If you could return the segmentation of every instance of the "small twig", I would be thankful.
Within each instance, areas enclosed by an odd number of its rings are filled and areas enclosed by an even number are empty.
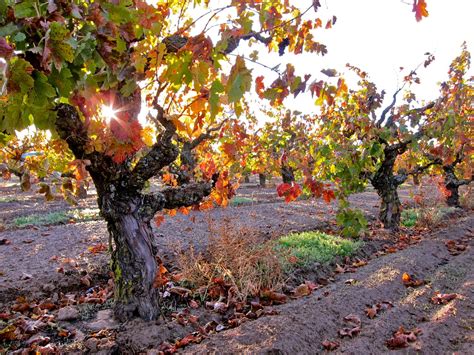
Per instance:
[[[281,75],[281,74],[276,67],[271,67],[259,62],[252,59],[244,56],[231,53],[226,54],[229,55],[237,57],[239,56],[243,58],[244,60],[249,61],[253,63],[261,66],[272,71],[277,73],[277,74]]]

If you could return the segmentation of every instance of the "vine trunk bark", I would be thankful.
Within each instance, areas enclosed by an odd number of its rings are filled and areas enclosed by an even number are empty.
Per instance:
[[[261,173],[259,175],[259,186],[263,188],[267,187],[266,186],[266,175]]]
[[[115,302],[115,317],[121,320],[126,320],[138,316],[143,319],[148,320],[157,319],[160,313],[160,299],[159,290],[155,286],[155,281],[159,266],[157,261],[156,248],[153,242],[153,235],[150,221],[140,213],[143,199],[140,193],[132,191],[120,191],[112,184],[107,184],[107,188],[98,188],[98,200],[101,213],[107,223],[112,261],[111,265],[114,276],[115,290],[114,294]],[[100,187],[100,183],[95,179],[95,185]]]
[[[281,174],[283,183],[286,183],[290,184],[295,181],[294,171],[291,167],[286,165],[282,165],[281,170]]]
[[[406,179],[408,175],[394,175],[394,167],[397,156],[401,154],[399,150],[396,146],[387,146],[384,150],[384,158],[379,168],[371,179],[372,184],[381,199],[381,203],[379,213],[379,219],[383,224],[385,229],[398,230],[400,224],[401,214],[401,205],[397,189]]]
[[[376,190],[381,199],[381,204],[379,214],[379,219],[383,224],[386,229],[398,229],[400,223],[401,215],[401,205],[398,194],[397,190],[397,186],[393,186],[387,185],[386,187]]]

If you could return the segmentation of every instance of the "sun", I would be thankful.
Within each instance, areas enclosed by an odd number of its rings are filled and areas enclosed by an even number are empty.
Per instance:
[[[116,115],[118,111],[113,108],[112,106],[108,105],[102,105],[101,109],[101,113],[107,122],[109,122],[112,120],[117,119],[117,115]]]

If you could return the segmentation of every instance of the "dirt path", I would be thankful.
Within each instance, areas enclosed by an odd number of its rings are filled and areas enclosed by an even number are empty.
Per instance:
[[[474,343],[472,330],[474,325],[474,278],[473,261],[474,217],[471,213],[449,228],[427,237],[418,244],[399,252],[374,259],[355,273],[338,275],[334,283],[315,291],[312,295],[278,307],[279,315],[264,317],[212,336],[201,344],[185,348],[184,353],[233,353],[312,354],[324,351],[321,343],[325,340],[335,340],[341,344],[336,353],[367,354],[379,354],[387,351],[386,342],[401,325],[408,330],[417,327],[423,332],[410,344],[412,351],[419,350],[428,354],[436,354],[457,352],[462,354],[473,353]],[[362,321],[360,334],[351,338],[347,337],[340,339],[337,331],[350,325],[342,319],[351,314],[356,315]],[[459,241],[463,238],[471,245],[458,256],[450,255],[444,242],[450,239]],[[435,305],[429,301],[436,291],[443,293],[457,293],[461,296],[445,305]],[[381,302],[391,302],[393,307],[380,313],[372,320],[365,315],[365,308]],[[426,285],[415,288],[403,286],[401,278],[404,271],[427,281]],[[347,279],[358,280],[353,284],[346,284]]]

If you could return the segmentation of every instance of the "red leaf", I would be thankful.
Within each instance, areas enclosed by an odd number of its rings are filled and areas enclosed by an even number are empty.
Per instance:
[[[446,304],[451,301],[457,298],[458,294],[455,293],[451,294],[442,294],[438,292],[436,292],[434,296],[431,298],[431,302],[438,305],[442,304]]]
[[[255,81],[255,85],[256,91],[259,97],[262,99],[264,98],[264,93],[265,87],[263,81],[264,77],[262,76],[258,76]]]
[[[329,190],[324,190],[323,193],[323,199],[324,199],[326,203],[330,203],[331,201],[332,200],[336,198],[334,192],[335,191]]]
[[[285,197],[285,202],[289,203],[295,200],[300,196],[302,192],[301,188],[299,184],[293,183],[291,185],[287,183],[283,183],[278,186],[277,189],[278,196],[283,197]]]
[[[325,350],[329,350],[329,351],[337,349],[340,345],[341,344],[335,341],[328,340],[324,340],[322,343],[322,345]]]
[[[5,38],[1,37],[0,38],[0,57],[3,58],[7,59],[12,55],[14,50],[13,49],[6,41]]]
[[[291,187],[291,185],[287,183],[281,183],[277,188],[277,192],[279,197],[280,197],[284,196]]]
[[[429,14],[426,8],[427,6],[425,0],[414,0],[413,5],[413,10],[411,11],[415,12],[415,16],[417,21],[421,21],[423,17],[427,17]]]
[[[404,326],[400,326],[400,328],[394,333],[393,337],[386,341],[386,344],[388,348],[393,349],[398,349],[406,347],[410,344],[407,343],[416,341],[417,337],[421,332],[421,330],[417,328],[416,328],[411,331],[407,331],[402,327]]]

